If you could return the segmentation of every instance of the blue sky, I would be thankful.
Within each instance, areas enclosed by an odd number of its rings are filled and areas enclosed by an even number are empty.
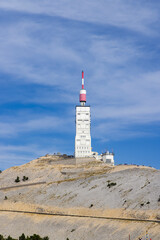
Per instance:
[[[92,146],[94,151],[100,152],[114,149],[116,165],[122,163],[145,165],[160,168],[160,53],[160,5],[159,1],[139,0],[98,0],[83,0],[79,1],[73,0],[61,0],[57,1],[51,0],[6,0],[0,2],[0,130],[0,169],[5,169],[14,165],[20,165],[45,154],[59,152],[73,154],[74,150],[75,124],[75,107],[78,103],[81,84],[81,72],[83,68],[85,75],[85,87],[87,91],[87,104],[91,105],[92,125]]]

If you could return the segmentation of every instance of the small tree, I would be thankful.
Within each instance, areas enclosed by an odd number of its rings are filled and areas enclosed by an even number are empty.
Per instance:
[[[17,239],[20,240],[49,240],[49,237],[47,236],[43,238],[42,239],[39,235],[35,234],[29,237],[30,236],[25,237],[24,233]],[[10,236],[9,236],[6,238],[4,238],[1,234],[0,236],[0,240],[18,240],[16,239],[15,239]]]
[[[10,236],[9,236],[5,239],[8,240],[15,240]]]
[[[15,180],[16,183],[20,182],[19,176],[17,176],[17,178]]]
[[[7,200],[8,198],[9,197],[5,196],[4,200]]]
[[[111,184],[109,181],[107,187],[111,188],[111,187],[116,185],[116,183],[115,182],[111,182]]]
[[[24,175],[22,180],[25,181],[29,180],[27,179],[29,178],[25,176]]]
[[[39,235],[35,234],[32,236],[30,236],[30,239],[33,240],[41,240],[41,237]]]
[[[4,238],[1,234],[0,236],[0,240],[4,240]]]
[[[24,233],[19,237],[19,240],[26,240]]]

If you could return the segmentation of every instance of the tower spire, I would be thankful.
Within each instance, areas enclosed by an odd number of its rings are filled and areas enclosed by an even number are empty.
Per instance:
[[[82,89],[84,89],[84,71],[82,69]]]
[[[80,91],[80,96],[79,100],[81,104],[81,106],[85,106],[86,100],[86,90],[84,88],[84,71],[82,71],[82,89]]]

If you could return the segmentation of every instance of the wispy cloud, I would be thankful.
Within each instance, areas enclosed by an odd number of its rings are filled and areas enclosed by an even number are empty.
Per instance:
[[[4,137],[12,137],[20,133],[33,132],[37,131],[54,132],[52,131],[57,132],[59,133],[64,132],[62,133],[70,131],[69,126],[71,126],[73,125],[71,120],[70,117],[64,119],[61,117],[46,116],[42,117],[39,116],[39,117],[32,119],[31,115],[27,117],[31,119],[29,119],[25,121],[24,118],[20,119],[19,117],[15,119],[18,121],[13,122],[13,118],[9,119],[9,121],[4,122],[0,122],[0,135]]]
[[[52,24],[48,19],[46,23],[33,20],[32,18],[21,21],[21,17],[14,21],[5,28],[0,24],[2,35],[7,40],[2,42],[0,47],[1,53],[0,66],[1,70],[11,75],[15,75],[16,81],[22,84],[32,83],[36,83],[40,85],[53,86],[53,91],[50,89],[42,89],[39,94],[33,94],[25,99],[23,93],[21,102],[36,103],[53,103],[60,102],[65,103],[69,102],[74,104],[79,91],[74,90],[79,88],[78,81],[73,81],[76,74],[77,70],[70,72],[68,67],[63,67],[69,63],[77,69],[83,64],[87,70],[88,74],[87,85],[88,83],[88,97],[94,108],[93,110],[94,118],[106,120],[120,119],[124,120],[128,119],[131,125],[148,122],[159,121],[160,110],[156,102],[159,101],[159,71],[152,71],[145,73],[146,69],[136,67],[136,72],[131,70],[130,65],[134,68],[138,63],[134,61],[145,61],[146,55],[141,46],[131,39],[122,39],[105,34],[97,35],[79,26],[79,33],[86,31],[82,41],[74,41],[75,27],[70,28],[65,26],[60,22],[56,20],[56,24],[54,24],[54,31],[48,34],[52,27]],[[47,130],[49,127],[56,130],[61,125],[67,125],[60,118],[48,117],[37,119],[31,119],[22,123],[9,123],[1,122],[1,134],[4,136],[16,134],[23,131],[35,131],[36,129]],[[84,52],[79,50],[79,44],[84,47]],[[44,38],[44,33],[46,33],[47,38]],[[42,37],[37,37],[37,34]],[[57,93],[57,86],[59,90]]]
[[[56,2],[54,1],[48,0],[40,2],[28,0],[27,2],[23,0],[19,1],[19,0],[5,1],[0,3],[0,7],[3,9],[24,12],[35,14],[45,14],[51,16],[57,16],[74,20],[90,22],[108,25],[125,28],[132,30],[141,32],[147,34],[152,32],[153,34],[153,29],[151,25],[159,19],[159,15],[158,10],[154,5],[145,1],[144,0],[140,2],[136,0],[135,2],[124,0],[118,0],[114,1],[106,0],[101,0],[97,2],[95,1],[85,1],[83,0],[80,2],[72,0],[68,1],[61,0]]]
[[[45,145],[42,149],[40,146],[33,144],[35,145],[29,144],[31,145],[6,145],[2,144],[4,145],[0,145],[0,170],[3,170],[7,168],[7,166],[12,166],[24,164],[42,155],[42,156],[47,153],[53,153],[54,150],[56,153],[56,146],[53,146],[52,149],[49,147],[47,148]]]
[[[4,72],[15,75],[17,79],[22,82],[29,82],[47,85],[61,86],[67,80],[65,75],[60,77],[60,72],[59,67],[63,70],[63,63],[69,62],[73,64],[77,63],[81,65],[81,59],[77,53],[78,52],[73,51],[70,44],[65,43],[65,34],[63,39],[60,32],[57,30],[59,26],[54,26],[54,31],[50,34],[48,39],[43,39],[46,37],[39,38],[35,37],[35,32],[41,36],[43,32],[47,33],[52,30],[52,24],[47,21],[48,26],[47,28],[45,23],[36,23],[32,20],[19,20],[12,23],[6,27],[2,24],[0,25],[1,35],[4,37],[0,39],[1,43],[0,49],[1,53],[0,66],[1,71]]]

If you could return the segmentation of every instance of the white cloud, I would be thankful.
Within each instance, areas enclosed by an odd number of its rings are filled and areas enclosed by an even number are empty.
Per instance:
[[[1,137],[14,137],[20,133],[22,133],[24,134],[28,132],[38,132],[46,131],[44,132],[62,133],[66,133],[71,131],[69,127],[69,126],[72,127],[74,121],[70,118],[70,116],[64,118],[60,117],[48,116],[33,116],[29,115],[31,116],[25,116],[29,119],[25,120],[23,119],[25,118],[16,117],[17,122],[11,117],[7,120],[9,121],[1,122],[0,123],[0,133]]]
[[[85,1],[84,0],[80,1],[70,0],[66,2],[65,0],[54,1],[50,0],[41,1],[35,0],[36,1],[27,0],[29,1],[20,0],[10,0],[6,1],[1,1],[0,6],[3,9],[38,14],[43,14],[51,16],[58,16],[74,20],[83,21],[108,25],[125,28],[132,30],[138,31],[142,32],[146,34],[153,33],[153,29],[151,25],[156,22],[159,18],[159,12],[155,5],[150,3],[150,4],[145,1],[140,2],[135,0],[134,2],[125,0],[114,0],[116,1],[108,0],[103,0],[95,1],[91,0]]]
[[[0,135],[3,136],[13,135],[15,133],[14,128],[12,125],[4,122],[0,122]]]
[[[112,140],[116,141],[119,140],[130,139],[142,137],[153,137],[157,136],[157,133],[150,131],[152,130],[147,129],[143,130],[144,128],[144,123],[143,125],[143,129],[141,128],[137,128],[135,123],[130,123],[127,118],[125,122],[125,120],[117,119],[119,120],[116,120],[100,122],[99,123],[94,125],[94,127],[92,131],[92,137],[93,135],[94,139],[97,139],[102,142],[108,142]]]
[[[93,116],[95,120],[99,122],[100,120],[109,121],[117,130],[117,122],[119,122],[118,127],[122,126],[127,129],[136,124],[152,124],[160,122],[160,106],[156,103],[160,102],[160,94],[159,96],[160,86],[159,82],[160,76],[160,72],[150,72],[148,73],[137,75],[137,77],[133,76],[126,80],[121,82],[119,81],[114,81],[110,83],[108,88],[110,92],[107,92],[107,85],[106,87],[102,83],[97,92],[92,95],[96,94],[96,100],[92,99],[93,101]],[[110,130],[114,128],[109,127]]]
[[[98,63],[105,64],[119,64],[123,65],[128,63],[127,62],[132,60],[136,58],[142,57],[142,53],[140,49],[131,41],[116,39],[109,37],[104,36],[106,37],[93,36],[92,39],[92,43],[89,50],[91,52],[90,53],[96,61],[96,64],[100,64]]]
[[[45,85],[58,86],[62,86],[67,79],[67,78],[64,74],[63,78],[60,73],[59,66],[62,70],[67,62],[73,65],[82,63],[81,59],[78,53],[72,49],[72,45],[66,43],[65,40],[66,35],[61,36],[61,30],[59,33],[58,26],[54,26],[54,30],[51,34],[47,32],[52,30],[52,25],[53,24],[49,23],[47,28],[45,23],[36,23],[32,20],[23,20],[21,21],[16,21],[6,26],[4,23],[0,24],[1,37],[0,40],[0,49],[1,53],[0,64],[0,70],[6,73],[11,74],[16,77],[18,81],[23,82],[30,82]],[[43,35],[43,31],[49,35],[49,39],[44,42],[39,37],[35,37],[35,33]],[[69,87],[67,83],[65,87]]]

